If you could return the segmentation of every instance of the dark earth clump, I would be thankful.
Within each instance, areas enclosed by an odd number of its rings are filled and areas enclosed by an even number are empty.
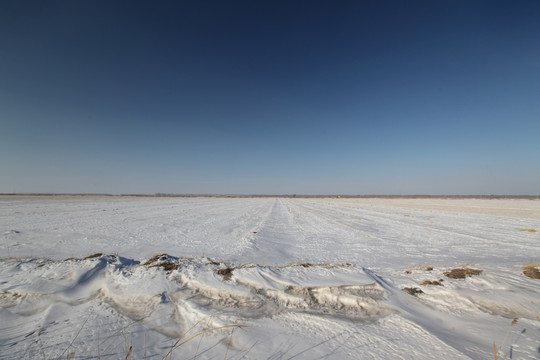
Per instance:
[[[416,294],[421,294],[424,292],[420,289],[418,288],[414,288],[410,287],[412,288],[403,288],[402,290],[411,295],[416,296],[418,295]]]
[[[430,281],[432,280],[425,280],[420,284],[424,286],[427,285],[443,286],[442,282],[445,280],[441,279],[440,280],[436,281],[438,280]]]
[[[177,263],[164,262],[160,262],[151,266],[152,267],[161,267],[169,273],[173,271],[173,270],[177,270],[179,268],[179,264]]]
[[[223,276],[223,280],[226,281],[231,279],[232,277],[233,271],[234,269],[230,267],[222,269],[219,269],[217,272],[218,274]]]
[[[442,273],[447,277],[455,279],[463,279],[467,277],[473,276],[481,274],[484,270],[472,269],[465,267],[466,268],[461,268],[453,269],[450,271]]]
[[[167,254],[157,254],[143,263],[142,265],[149,265],[163,257],[167,257]]]
[[[523,274],[528,277],[534,279],[540,279],[540,272],[538,268],[536,268],[540,266],[540,264],[531,264],[527,265],[523,265],[522,270],[523,270]]]

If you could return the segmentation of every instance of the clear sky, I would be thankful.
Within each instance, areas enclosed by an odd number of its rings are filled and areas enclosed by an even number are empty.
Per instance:
[[[107,193],[306,194],[534,194],[540,193],[540,1],[276,1],[36,1],[0,1],[0,192]]]

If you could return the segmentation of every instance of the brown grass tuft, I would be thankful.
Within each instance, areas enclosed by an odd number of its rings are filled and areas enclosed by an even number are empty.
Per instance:
[[[426,285],[443,286],[442,281],[443,283],[443,279],[439,279],[441,280],[430,281],[432,280],[426,280],[422,281],[421,285],[426,286]]]
[[[143,263],[141,264],[144,265],[149,265],[157,261],[162,257],[167,256],[167,254],[157,254]]]
[[[177,270],[179,268],[179,264],[175,263],[165,262],[159,262],[159,263],[149,266],[152,267],[161,267],[166,271],[169,273],[173,271],[173,270]]]
[[[414,288],[410,287],[411,288],[403,288],[402,290],[409,294],[413,296],[417,296],[417,294],[422,294],[423,292],[422,290],[418,288]]]
[[[533,229],[520,229],[520,231],[529,232],[537,232],[537,230]]]
[[[481,274],[484,270],[472,269],[465,267],[466,268],[461,268],[453,269],[450,271],[442,273],[447,277],[455,279],[463,279],[467,277],[473,276]]]
[[[100,257],[104,254],[101,253],[97,253],[90,255],[82,259],[84,260]]]
[[[537,268],[540,267],[540,264],[527,264],[522,266],[522,270],[524,275],[530,278],[535,279],[540,279],[540,270]]]
[[[220,269],[217,272],[218,274],[223,276],[223,280],[226,281],[230,280],[232,277],[234,268],[230,267],[226,267],[228,268]]]

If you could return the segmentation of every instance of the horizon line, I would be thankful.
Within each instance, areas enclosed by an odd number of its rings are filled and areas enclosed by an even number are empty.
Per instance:
[[[163,197],[207,197],[230,198],[327,198],[393,198],[395,199],[404,198],[466,198],[473,199],[477,198],[482,199],[502,199],[506,198],[513,199],[539,199],[539,195],[531,195],[489,194],[456,194],[452,195],[448,194],[359,194],[204,194],[188,193],[184,194],[172,193],[156,193],[152,194],[144,193],[127,193],[123,194],[101,193],[44,193],[39,192],[35,193],[0,193],[0,196],[86,196],[90,197],[94,196],[111,197],[152,197],[156,198]]]

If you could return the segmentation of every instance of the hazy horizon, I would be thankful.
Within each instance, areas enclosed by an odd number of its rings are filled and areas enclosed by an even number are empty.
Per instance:
[[[473,1],[469,2],[398,1],[368,2],[279,1],[269,2],[232,1],[180,2],[73,2],[5,1],[0,4],[0,40],[4,47],[0,55],[0,193],[209,194],[327,195],[364,194],[425,195],[537,195],[540,190],[540,2]]]

